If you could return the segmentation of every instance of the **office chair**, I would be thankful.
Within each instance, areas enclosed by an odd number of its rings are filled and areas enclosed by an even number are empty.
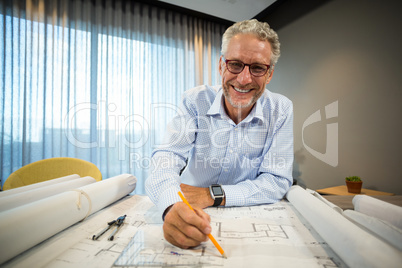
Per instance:
[[[3,190],[6,190],[28,185],[73,174],[78,174],[80,177],[89,176],[93,177],[97,181],[102,180],[102,174],[96,165],[90,162],[76,158],[64,157],[57,157],[37,161],[22,167],[14,172],[8,177],[3,186]]]

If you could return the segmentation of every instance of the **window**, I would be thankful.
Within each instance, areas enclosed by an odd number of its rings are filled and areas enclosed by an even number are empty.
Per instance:
[[[45,158],[64,156],[85,159],[97,165],[105,178],[129,172],[138,178],[136,193],[144,193],[143,182],[146,178],[152,149],[159,143],[167,123],[177,111],[183,91],[200,84],[217,84],[220,80],[218,70],[221,36],[226,26],[179,14],[131,1],[122,2],[104,1],[99,4],[92,1],[26,1],[8,2],[0,6],[0,52],[0,78],[1,148],[1,174],[3,183],[10,173],[24,165]]]

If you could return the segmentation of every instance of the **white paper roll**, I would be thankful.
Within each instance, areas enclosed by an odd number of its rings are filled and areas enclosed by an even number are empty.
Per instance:
[[[332,209],[322,202],[307,192],[299,186],[292,186],[286,196],[293,205],[314,228],[318,233],[328,244],[342,259],[349,267],[399,267],[402,262],[402,254],[399,250],[363,230],[348,220],[339,213]]]
[[[339,213],[341,213],[342,215],[343,210],[338,206],[329,201],[323,197],[317,192],[313,190],[307,188],[306,191],[310,194],[314,196],[320,200]]]
[[[28,185],[0,192],[0,203],[2,199],[2,198],[8,196],[15,194],[32,190],[37,188],[41,188],[47,186],[60,183],[62,182],[69,181],[79,178],[80,178],[80,176],[76,174],[71,174],[73,175],[70,175],[45,181]]]
[[[94,178],[88,176],[83,178],[66,181],[61,182],[57,184],[53,184],[39,188],[36,188],[29,191],[26,191],[7,196],[0,199],[0,212],[10,209],[18,207],[41,199],[61,193],[70,190],[78,188],[96,182]]]
[[[392,224],[402,230],[402,207],[394,205],[372,197],[365,195],[356,195],[352,201],[354,206],[354,210],[383,220],[388,222]]]
[[[402,230],[387,222],[377,218],[352,210],[344,210],[343,215],[353,222],[359,225],[388,242],[390,244],[402,251]]]
[[[89,215],[118,200],[133,191],[136,185],[137,179],[128,173],[117,176],[84,186],[77,189],[46,198],[9,210],[0,213],[0,245],[2,245],[0,252],[0,264],[8,260],[66,228],[84,219]]]

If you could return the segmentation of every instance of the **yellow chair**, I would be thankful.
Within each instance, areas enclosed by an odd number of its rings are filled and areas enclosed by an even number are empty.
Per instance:
[[[62,157],[57,157],[37,161],[22,167],[14,172],[8,177],[3,186],[3,190],[7,190],[53,179],[73,174],[77,174],[81,177],[90,176],[98,181],[102,180],[102,174],[96,165],[90,162],[76,158]]]

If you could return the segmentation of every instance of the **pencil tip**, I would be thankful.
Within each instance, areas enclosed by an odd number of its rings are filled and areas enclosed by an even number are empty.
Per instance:
[[[222,255],[226,260],[227,258],[227,257],[225,253],[223,253]]]

